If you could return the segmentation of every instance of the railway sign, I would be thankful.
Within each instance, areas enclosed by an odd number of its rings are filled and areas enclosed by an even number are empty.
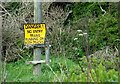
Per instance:
[[[44,44],[46,33],[46,25],[43,23],[26,23],[28,24],[24,24],[24,44],[30,45],[33,44],[31,45],[38,44]]]

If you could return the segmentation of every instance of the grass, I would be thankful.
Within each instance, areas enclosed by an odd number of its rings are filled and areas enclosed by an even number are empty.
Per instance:
[[[70,60],[69,59],[65,59],[64,57],[56,57],[52,56],[51,59],[51,61],[50,66],[48,66],[45,64],[41,64],[41,71],[42,71],[40,75],[38,76],[34,76],[32,72],[33,70],[33,66],[31,65],[26,64],[24,60],[21,60],[23,59],[17,61],[17,62],[8,63],[6,66],[7,78],[5,79],[9,82],[19,82],[17,81],[22,82],[40,82],[38,81],[42,82],[46,82],[50,81],[51,82],[56,80],[57,81],[62,80],[58,78],[57,80],[57,76],[63,73],[64,75],[64,71],[66,71],[61,69],[66,69],[66,70],[70,68],[72,68],[76,66],[79,66]],[[26,60],[31,60],[31,58],[30,58]],[[44,58],[44,56],[40,57],[43,58]]]
[[[51,56],[51,62],[49,66],[45,64],[41,64],[41,74],[37,76],[34,76],[32,72],[33,70],[33,66],[25,63],[25,59],[24,60],[22,59],[15,62],[7,63],[6,68],[7,77],[6,80],[8,82],[87,82],[114,82],[118,81],[118,71],[117,71],[114,69],[107,70],[107,69],[102,63],[102,62],[95,68],[90,69],[92,70],[90,74],[89,72],[88,78],[89,76],[89,80],[87,80],[87,74],[88,70],[86,66],[84,66],[88,63],[85,60],[87,59],[82,59],[86,57],[83,57],[80,61],[80,63],[78,64],[62,56]],[[26,58],[26,60],[32,60],[32,57],[28,58]],[[40,57],[43,59],[46,57],[44,56]],[[93,59],[99,61],[102,59]],[[95,65],[97,63],[96,61]],[[83,69],[84,71],[84,72],[82,71]]]

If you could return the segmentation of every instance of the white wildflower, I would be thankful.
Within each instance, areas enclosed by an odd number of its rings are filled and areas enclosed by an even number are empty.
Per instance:
[[[74,49],[77,50],[77,48]]]
[[[83,35],[87,35],[87,33],[83,33]]]
[[[74,38],[74,40],[77,40],[79,38]]]
[[[51,45],[48,46],[51,47]]]
[[[79,36],[83,36],[83,34],[79,34]]]
[[[82,30],[77,30],[77,32],[82,32]]]

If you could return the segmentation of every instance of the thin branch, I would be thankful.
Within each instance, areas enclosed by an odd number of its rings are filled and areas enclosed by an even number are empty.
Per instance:
[[[0,4],[0,7],[12,18],[11,14]]]
[[[101,11],[104,12],[103,17],[106,13],[106,11],[102,8],[103,7],[99,4]]]

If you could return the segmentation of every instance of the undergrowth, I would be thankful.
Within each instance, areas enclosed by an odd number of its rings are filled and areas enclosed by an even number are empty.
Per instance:
[[[62,56],[58,58],[59,57],[54,58],[52,55],[51,60],[51,62],[49,66],[45,64],[41,64],[41,74],[37,76],[34,76],[32,72],[33,70],[33,69],[32,65],[27,65],[24,60],[20,60],[14,63],[8,63],[6,67],[7,71],[6,69],[7,76],[6,81],[9,82],[117,82],[118,80],[118,71],[114,69],[107,69],[101,62],[94,68],[95,67],[91,67],[91,69],[88,68],[88,64],[85,58],[87,57],[80,58],[79,64],[76,63],[66,58],[62,57]],[[31,58],[28,60],[32,60]],[[44,57],[43,55],[42,57]],[[94,60],[96,60],[95,58]],[[88,76],[88,80],[87,78]]]

